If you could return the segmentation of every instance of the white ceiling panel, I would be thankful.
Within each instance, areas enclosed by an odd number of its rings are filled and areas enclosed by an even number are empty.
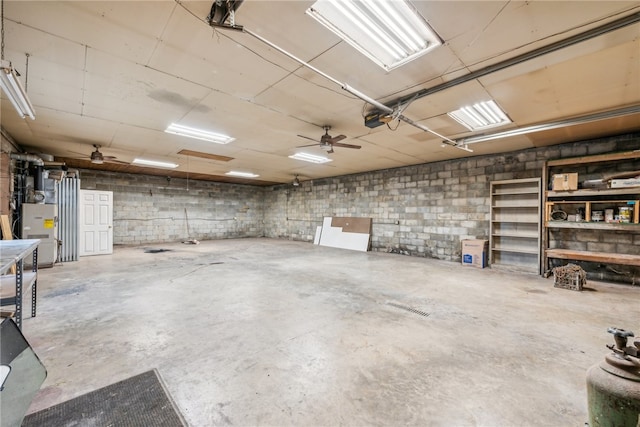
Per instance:
[[[441,145],[442,138],[409,125],[392,121],[389,126],[365,127],[363,114],[374,108],[341,88],[343,83],[395,109],[402,100],[418,95],[403,113],[451,140],[474,135],[445,114],[450,111],[481,100],[494,99],[515,122],[502,130],[640,104],[640,2],[606,1],[413,1],[445,44],[415,61],[387,73],[303,13],[314,1],[273,1],[245,0],[235,14],[236,23],[276,44],[276,48],[246,33],[210,27],[204,22],[213,1],[74,1],[66,2],[5,0],[6,56],[28,82],[28,93],[36,108],[36,121],[20,119],[2,93],[0,122],[5,131],[29,150],[67,157],[87,157],[95,143],[127,163],[137,155],[180,162],[179,170],[217,181],[230,167],[258,171],[261,176],[254,183],[290,182],[295,174],[319,178],[513,150],[639,130],[640,124],[631,116],[473,145],[474,154]],[[484,76],[461,82],[469,73],[599,27],[627,16],[634,21],[629,25]],[[363,146],[361,150],[336,149],[330,164],[314,165],[287,158],[310,141],[296,135],[319,139],[324,132],[322,125],[331,125],[330,135],[346,135],[344,142]],[[216,145],[163,132],[171,122],[222,132],[238,138],[228,145]],[[234,158],[228,162],[200,159],[177,154],[182,148]],[[280,47],[328,75],[324,76],[281,53]],[[303,149],[323,155],[318,146]]]

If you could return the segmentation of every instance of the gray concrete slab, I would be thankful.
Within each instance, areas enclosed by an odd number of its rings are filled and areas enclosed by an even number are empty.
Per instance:
[[[640,327],[640,287],[593,282],[582,292],[554,288],[550,278],[464,267],[456,263],[381,253],[365,253],[314,246],[308,243],[263,239],[204,241],[200,245],[166,244],[146,247],[171,251],[146,254],[143,247],[116,248],[113,255],[87,258],[40,271],[38,317],[24,320],[24,332],[49,371],[48,378],[30,408],[30,413],[156,367],[191,426],[234,425],[360,426],[365,425],[480,426],[582,426],[587,419],[585,371],[602,358],[611,339],[605,331],[610,325],[631,329]]]

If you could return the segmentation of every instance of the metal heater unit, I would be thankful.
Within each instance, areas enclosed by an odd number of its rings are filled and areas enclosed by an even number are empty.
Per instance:
[[[38,247],[38,267],[51,267],[56,262],[57,256],[57,247],[58,206],[55,204],[42,204],[22,203],[22,239],[40,239],[41,243]]]

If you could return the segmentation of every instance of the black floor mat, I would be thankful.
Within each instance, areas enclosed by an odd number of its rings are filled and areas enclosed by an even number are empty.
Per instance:
[[[48,408],[26,416],[21,427],[50,426],[64,427],[89,426],[95,427],[110,426],[146,426],[187,426],[182,417],[177,411],[173,402],[163,386],[155,370],[151,370]]]

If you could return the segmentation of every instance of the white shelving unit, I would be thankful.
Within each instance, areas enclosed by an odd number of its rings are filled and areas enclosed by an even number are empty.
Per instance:
[[[541,258],[540,254],[541,240],[541,178],[536,178],[496,181],[491,182],[490,242],[489,248],[490,254],[490,264],[492,268],[502,268],[536,274],[540,273]]]

